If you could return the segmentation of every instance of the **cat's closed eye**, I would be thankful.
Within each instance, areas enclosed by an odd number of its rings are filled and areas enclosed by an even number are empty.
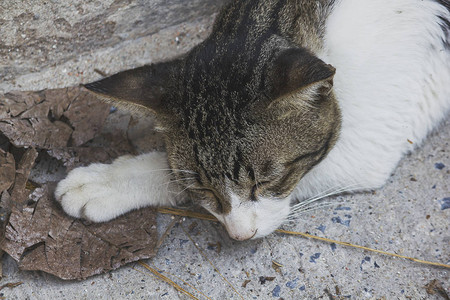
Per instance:
[[[191,188],[190,191],[199,196],[201,196],[205,198],[209,198],[213,199],[216,198],[215,193],[210,189],[204,188],[198,187],[200,188]]]
[[[224,207],[222,203],[222,200],[218,197],[214,191],[208,188],[198,187],[197,188],[193,188],[189,190],[194,194],[194,197],[196,197],[203,202],[203,205],[207,205],[211,209],[219,213],[223,213],[224,211]]]

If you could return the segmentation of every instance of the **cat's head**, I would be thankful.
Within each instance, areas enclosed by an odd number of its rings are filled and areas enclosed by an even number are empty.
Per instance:
[[[205,43],[179,59],[126,71],[87,85],[88,89],[126,105],[139,105],[154,113],[158,124],[165,136],[169,164],[182,187],[191,195],[191,199],[206,208],[222,222],[233,239],[242,240],[264,236],[275,230],[286,218],[290,211],[291,194],[302,177],[325,157],[337,139],[340,125],[340,115],[337,103],[332,92],[332,81],[335,70],[303,48],[293,47],[276,47],[255,57],[229,50],[225,53],[211,44]]]

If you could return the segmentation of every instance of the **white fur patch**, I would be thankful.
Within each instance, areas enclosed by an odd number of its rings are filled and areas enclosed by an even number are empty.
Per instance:
[[[319,57],[335,67],[334,88],[342,114],[342,128],[338,142],[325,159],[305,176],[300,182],[294,196],[300,199],[310,197],[322,191],[356,185],[361,189],[377,188],[384,184],[404,154],[420,144],[426,136],[450,111],[450,50],[445,48],[442,40],[448,39],[443,32],[439,15],[450,21],[450,15],[444,7],[431,0],[420,1],[416,0],[342,0],[336,6],[327,23],[324,52]]]
[[[246,240],[252,238],[259,238],[271,233],[279,227],[286,219],[290,211],[290,197],[283,199],[277,199],[259,198],[258,201],[251,202],[246,199],[244,201],[231,192],[230,191],[231,207],[232,207],[230,213],[223,215],[217,214],[212,212],[226,228],[230,236],[231,237],[237,240]]]
[[[105,222],[134,209],[152,205],[175,205],[175,197],[178,193],[178,187],[170,183],[170,172],[165,153],[159,152],[154,152],[133,157],[127,156],[118,158],[111,164],[92,164],[87,167],[82,167],[72,170],[65,179],[59,183],[55,192],[56,199],[60,202],[64,210],[73,217],[82,217],[95,222]]]

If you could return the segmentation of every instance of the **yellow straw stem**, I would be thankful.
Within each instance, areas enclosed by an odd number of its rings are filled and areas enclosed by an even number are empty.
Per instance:
[[[275,231],[277,232],[292,235],[297,235],[309,238],[323,241],[342,245],[361,249],[390,256],[397,257],[410,260],[415,262],[447,268],[450,268],[450,265],[435,262],[431,262],[414,258],[409,257],[401,255],[380,250],[370,248],[362,246],[349,243],[316,236],[304,233],[284,230],[279,229]]]
[[[176,283],[166,276],[162,274],[157,270],[151,267],[145,263],[140,261],[139,262],[140,266],[141,265],[151,272],[152,274],[161,279],[167,283],[171,285],[177,290],[192,298],[193,299],[200,300],[192,294],[187,291],[180,286]]]
[[[243,296],[239,293],[233,285],[222,275],[218,269],[212,262],[203,252],[197,244],[193,239],[188,233],[182,225],[181,227],[186,235],[194,245],[202,256],[204,256],[202,257],[208,261],[208,262],[214,269],[222,278],[234,291],[237,295],[238,295],[244,300]]]
[[[329,243],[333,243],[345,246],[362,249],[368,251],[377,253],[389,256],[401,258],[416,262],[418,263],[430,265],[447,268],[450,268],[450,265],[441,263],[427,261],[397,254],[375,249],[370,248],[349,243],[316,236],[300,232],[289,231],[287,230],[279,229],[275,232],[291,235],[301,236],[312,239],[324,241]],[[214,216],[200,213],[193,212],[185,210],[172,208],[158,208],[158,212],[166,214],[171,214],[186,217],[191,217],[206,220],[218,222],[218,221]]]

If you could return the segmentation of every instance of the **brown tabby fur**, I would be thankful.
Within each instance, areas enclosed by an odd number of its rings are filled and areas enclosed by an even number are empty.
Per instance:
[[[184,56],[174,60],[126,71],[85,86],[90,90],[107,97],[117,100],[124,105],[130,103],[148,108],[156,115],[157,122],[164,132],[169,163],[179,180],[192,175],[176,170],[187,170],[195,172],[195,180],[181,181],[193,195],[193,199],[198,199],[213,207],[214,212],[226,214],[230,209],[230,200],[226,191],[231,190],[241,198],[256,202],[258,195],[276,198],[284,198],[293,190],[302,176],[325,157],[337,140],[341,122],[339,109],[332,90],[334,68],[320,60],[316,55],[322,46],[321,39],[324,33],[324,22],[335,1],[285,0],[246,1],[238,0],[227,5],[218,16],[210,37]]]

